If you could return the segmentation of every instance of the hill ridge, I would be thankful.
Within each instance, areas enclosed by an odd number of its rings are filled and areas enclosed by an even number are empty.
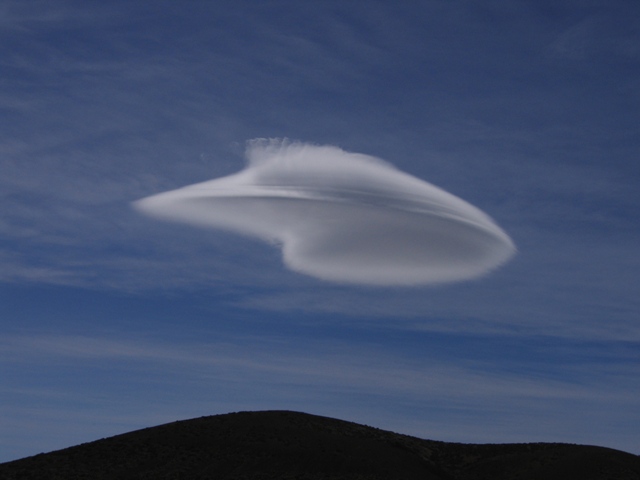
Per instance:
[[[619,480],[640,480],[640,457],[604,447],[556,443],[468,444],[426,440],[344,420],[288,410],[235,412],[178,421],[121,434],[68,448],[0,464],[0,479],[93,479],[217,479],[228,480],[251,479],[370,479],[477,480],[484,479],[501,480],[566,479],[596,480],[608,478]]]

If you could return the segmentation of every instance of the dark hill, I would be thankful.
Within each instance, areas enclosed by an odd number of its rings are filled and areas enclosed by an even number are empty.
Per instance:
[[[285,411],[235,413],[181,421],[136,431],[58,451],[0,464],[0,480],[155,479],[413,479],[431,480],[452,479],[469,480],[594,479],[640,480],[640,457],[608,448],[562,444],[521,444],[487,445],[458,444],[424,440],[330,418]]]

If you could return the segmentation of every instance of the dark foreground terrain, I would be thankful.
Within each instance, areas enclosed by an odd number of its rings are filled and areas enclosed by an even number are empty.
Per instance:
[[[105,479],[355,479],[417,479],[428,480],[453,479],[528,480],[613,479],[617,480],[640,479],[640,456],[600,447],[548,443],[489,445],[458,444],[424,440],[339,420],[288,411],[234,413],[182,421],[137,431],[45,454],[0,464],[0,480]]]

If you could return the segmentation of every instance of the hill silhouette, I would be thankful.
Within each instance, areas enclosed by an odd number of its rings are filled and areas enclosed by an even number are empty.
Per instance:
[[[547,443],[474,445],[424,440],[336,419],[289,411],[264,411],[232,413],[181,421],[136,431],[49,453],[0,464],[0,479],[9,480],[144,479],[261,479],[346,479],[497,480],[548,480],[595,479],[640,480],[640,457],[627,453],[602,447]]]

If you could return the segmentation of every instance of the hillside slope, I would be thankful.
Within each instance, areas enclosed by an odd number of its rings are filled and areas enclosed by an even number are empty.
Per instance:
[[[480,445],[447,443],[420,439],[340,420],[289,411],[267,411],[234,413],[181,421],[136,431],[45,454],[0,464],[0,480],[83,479],[138,479],[376,479],[469,480],[595,479],[640,480],[640,457],[614,450],[598,447],[561,444],[526,444]]]

